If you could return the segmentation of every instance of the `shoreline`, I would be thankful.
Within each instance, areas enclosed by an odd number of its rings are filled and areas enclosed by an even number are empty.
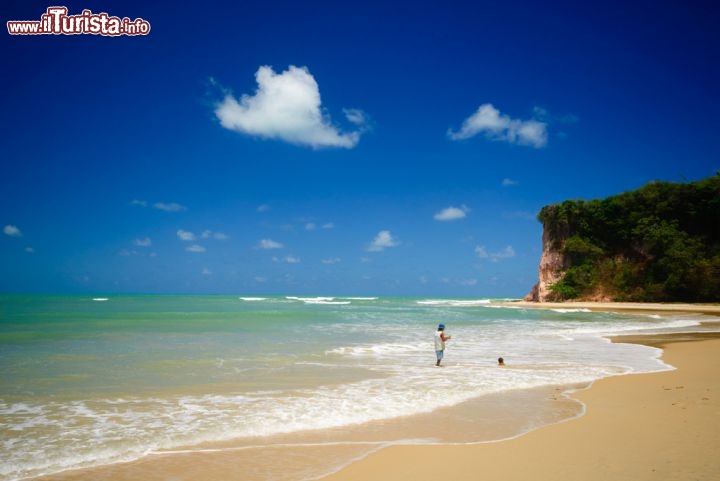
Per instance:
[[[696,313],[720,316],[720,304],[678,303],[652,303],[630,302],[606,302],[584,301],[546,302],[540,302],[519,300],[521,301],[509,301],[500,303],[500,305],[530,308],[547,309],[588,309],[594,311],[652,312],[689,313]]]
[[[327,443],[328,439],[289,439],[290,444],[243,447],[235,443],[211,443],[206,449],[157,453],[136,461],[63,472],[33,479],[53,481],[112,479],[119,481],[139,479],[182,479],[238,481],[245,478],[238,473],[249,463],[307,465],[312,472],[318,459],[345,458],[347,462],[334,463],[335,468],[323,470],[328,476],[318,477],[318,472],[303,478],[327,481],[348,481],[374,479],[393,481],[415,477],[417,481],[433,480],[438,476],[448,477],[448,471],[425,465],[423,460],[435,457],[435,450],[442,450],[449,459],[458,458],[466,469],[452,472],[452,479],[476,479],[478,472],[486,473],[485,462],[495,466],[495,453],[482,463],[475,461],[490,446],[508,446],[509,467],[502,464],[496,475],[507,478],[503,469],[513,469],[513,459],[535,456],[533,452],[550,445],[545,440],[525,454],[513,454],[527,441],[558,426],[582,423],[597,402],[605,402],[605,395],[599,395],[599,401],[593,401],[597,387],[622,378],[640,379],[676,371],[615,376],[597,381],[591,386],[564,386],[547,389],[545,394],[526,397],[521,403],[526,410],[540,410],[541,404],[556,416],[518,434],[473,442],[433,442],[424,435],[413,436],[420,424],[436,435],[443,429],[464,430],[467,426],[462,422],[442,425],[452,415],[462,421],[488,409],[483,404],[475,404],[450,409],[446,412],[393,424],[393,429],[405,443],[385,442],[380,438],[368,441],[365,433],[353,442],[337,444]],[[720,353],[720,332],[698,333],[631,334],[612,337],[612,342],[642,344],[663,348],[709,337],[711,343],[718,343],[715,351]],[[604,311],[620,310],[616,303],[529,303],[528,307],[551,308],[591,308]],[[690,312],[708,314],[703,305],[693,310],[684,305],[678,310],[667,309],[662,305],[633,304],[635,312]],[[513,417],[511,404],[495,403],[501,409],[490,412],[500,423]],[[569,442],[568,450],[578,443],[578,438],[552,440],[559,446]],[[551,407],[550,403],[564,402],[567,408],[562,416]],[[416,464],[420,458],[425,470],[409,473],[403,470]],[[536,475],[532,470],[515,479],[527,479]],[[593,429],[584,428],[583,437],[594,436]],[[713,318],[701,323],[717,328]],[[666,359],[667,349],[661,359],[674,366],[678,365]],[[292,448],[281,456],[278,449]],[[580,473],[580,479],[595,479]],[[617,406],[622,406],[622,400],[613,399]],[[659,424],[664,417],[658,417],[654,421]],[[286,480],[298,481],[297,476]]]
[[[712,480],[720,478],[720,464],[715,451],[720,443],[720,380],[717,375],[720,365],[720,332],[694,334],[690,333],[654,335],[613,336],[612,341],[638,343],[663,348],[662,361],[674,366],[676,370],[615,376],[599,380],[587,389],[569,393],[569,397],[584,404],[585,415],[542,427],[517,438],[473,445],[390,446],[325,477],[319,481],[361,481],[369,479],[431,481],[438,479],[471,480],[479,478],[498,478],[512,481],[570,479],[582,479],[587,481],[624,480]]]

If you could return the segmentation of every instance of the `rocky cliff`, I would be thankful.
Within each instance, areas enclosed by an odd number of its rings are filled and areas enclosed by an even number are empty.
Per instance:
[[[568,260],[558,247],[560,243],[550,237],[549,230],[544,228],[542,238],[542,253],[539,266],[539,272],[538,281],[533,287],[529,294],[525,297],[525,301],[542,302],[552,300],[550,287],[562,279],[568,266]]]
[[[571,300],[658,302],[720,302],[720,173],[707,179],[686,183],[652,182],[639,189],[603,199],[589,200],[571,200],[543,207],[537,217],[543,225],[542,249],[537,282],[525,299],[538,302]]]

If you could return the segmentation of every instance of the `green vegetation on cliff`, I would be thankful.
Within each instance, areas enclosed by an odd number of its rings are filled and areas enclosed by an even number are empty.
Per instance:
[[[654,302],[720,302],[720,172],[714,176],[700,181],[687,183],[653,182],[639,189],[604,199],[587,201],[578,200],[568,201],[544,207],[537,216],[543,224],[553,249],[563,254],[566,269],[563,278],[551,287],[553,300],[592,298],[604,298],[619,301]]]

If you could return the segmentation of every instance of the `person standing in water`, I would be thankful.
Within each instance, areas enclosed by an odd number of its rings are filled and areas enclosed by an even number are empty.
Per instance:
[[[444,334],[445,324],[439,324],[436,332],[434,340],[436,357],[437,359],[436,366],[440,366],[442,360],[444,356],[445,344],[446,341],[451,339],[451,336],[447,336]]]

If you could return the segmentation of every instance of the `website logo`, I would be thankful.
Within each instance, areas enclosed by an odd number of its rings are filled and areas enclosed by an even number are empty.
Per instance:
[[[84,9],[80,15],[68,15],[68,8],[59,6],[48,7],[39,21],[7,21],[8,33],[12,35],[68,35],[87,34],[109,36],[119,36],[123,35],[132,36],[149,34],[151,28],[150,23],[140,18],[132,20],[126,17],[121,19],[116,16],[110,16],[106,13],[93,14],[89,9]]]

